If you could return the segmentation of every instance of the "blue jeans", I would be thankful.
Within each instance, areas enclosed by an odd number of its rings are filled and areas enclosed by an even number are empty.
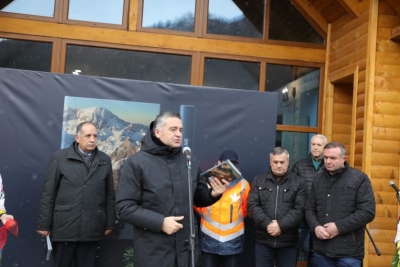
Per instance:
[[[201,255],[202,267],[241,267],[241,265],[240,258],[241,254],[227,255],[221,255],[203,252],[201,252]]]
[[[274,248],[270,246],[257,243],[255,245],[255,267],[296,267],[297,259],[296,261],[297,250],[297,246],[282,247],[278,248]]]
[[[309,266],[318,267],[361,267],[362,265],[362,261],[361,259],[346,257],[337,258],[333,258],[327,257],[321,254],[314,252],[312,258],[312,262],[309,262]]]
[[[309,227],[306,221],[304,221],[300,224],[299,231],[299,242],[297,258],[298,261],[307,261],[311,247],[311,240],[312,242],[311,233]]]

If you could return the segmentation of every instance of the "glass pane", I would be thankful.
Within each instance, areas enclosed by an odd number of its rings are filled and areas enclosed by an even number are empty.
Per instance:
[[[132,79],[161,82],[183,84],[190,84],[191,64],[191,56],[147,52],[126,50],[94,47],[71,45],[67,45],[66,69],[65,73],[81,74],[86,75],[110,77]]]
[[[31,41],[10,39],[4,39],[0,38],[0,67],[7,68],[19,69],[50,72],[51,67],[52,43]]]
[[[54,10],[55,0],[6,0],[4,1],[0,1],[0,11],[14,13],[30,15],[44,16],[49,17],[54,17]]]
[[[263,38],[265,0],[244,1],[220,0],[209,0],[208,19],[207,33],[225,35],[246,37],[259,38]]]
[[[103,0],[69,0],[69,6],[68,19],[75,20],[95,22],[103,23],[116,24],[122,25],[123,11],[124,4],[124,0],[115,0],[111,1]]]
[[[267,64],[266,87],[266,91],[278,93],[279,97],[277,124],[306,126],[317,127],[318,107],[320,72],[319,68],[271,64]]]
[[[269,39],[287,41],[310,43],[320,44],[324,44],[324,40],[290,2],[289,0],[271,0],[270,9],[270,14],[269,35]]]
[[[287,149],[289,153],[290,159],[290,169],[295,162],[308,156],[310,152],[310,141],[312,137],[316,133],[302,133],[282,131],[276,131],[276,146],[281,146]]]
[[[260,63],[256,62],[238,61],[206,58],[205,62],[204,79],[204,86],[219,87],[237,89],[241,89],[259,91]]]
[[[143,10],[143,14],[142,27],[173,30],[181,31],[194,32],[194,23],[195,5],[196,1],[194,0],[144,0]]]

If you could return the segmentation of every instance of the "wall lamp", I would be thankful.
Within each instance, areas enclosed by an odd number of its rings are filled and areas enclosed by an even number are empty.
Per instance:
[[[283,107],[287,107],[291,106],[294,102],[294,101],[296,94],[296,89],[297,88],[293,87],[290,95],[289,96],[289,91],[286,86],[285,88],[282,89],[282,99],[281,106]]]

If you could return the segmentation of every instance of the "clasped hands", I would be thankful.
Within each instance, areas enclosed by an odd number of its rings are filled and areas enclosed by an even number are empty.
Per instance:
[[[279,225],[276,220],[272,220],[272,221],[267,227],[267,232],[272,236],[279,236],[282,232],[279,226]]]
[[[331,239],[339,235],[339,231],[335,223],[331,222],[329,223],[322,225],[324,226],[319,226],[315,227],[314,231],[317,238],[323,240]]]

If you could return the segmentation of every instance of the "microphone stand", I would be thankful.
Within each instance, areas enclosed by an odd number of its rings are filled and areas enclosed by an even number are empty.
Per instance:
[[[187,160],[188,176],[188,190],[189,200],[190,228],[189,248],[191,255],[191,267],[195,267],[195,235],[194,224],[193,203],[192,183],[191,174],[191,166],[190,155],[186,156]]]
[[[381,256],[381,252],[380,251],[376,245],[368,229],[366,228],[364,228],[366,231],[369,237],[369,238],[373,245],[377,255],[380,256]]]
[[[381,256],[381,252],[380,251],[376,245],[368,229],[366,227],[364,228],[368,235],[371,242],[374,247],[375,251],[378,256]],[[397,198],[400,204],[399,194],[395,194],[397,195]]]

